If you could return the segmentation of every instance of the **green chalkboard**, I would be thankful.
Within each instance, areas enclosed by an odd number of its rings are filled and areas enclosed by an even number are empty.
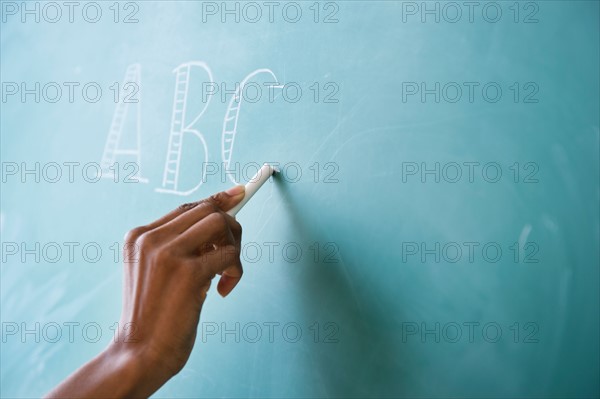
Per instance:
[[[63,2],[2,2],[1,45],[1,241],[1,397],[36,397],[45,393],[113,340],[121,307],[122,239],[128,229],[151,222],[179,205],[247,181],[264,161],[277,164],[282,172],[264,186],[236,217],[244,228],[242,258],[246,273],[237,288],[224,300],[212,288],[202,314],[197,343],[185,368],[154,395],[158,397],[593,397],[599,396],[599,7],[596,1],[407,2],[385,1],[211,2],[189,1],[81,2],[71,8]]]

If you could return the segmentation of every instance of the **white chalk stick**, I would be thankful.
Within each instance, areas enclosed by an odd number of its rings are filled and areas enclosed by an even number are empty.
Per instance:
[[[258,171],[255,175],[245,186],[245,195],[241,202],[239,203],[233,208],[226,213],[234,217],[242,208],[252,197],[258,190],[273,174],[275,170],[272,166],[268,164],[264,164]]]

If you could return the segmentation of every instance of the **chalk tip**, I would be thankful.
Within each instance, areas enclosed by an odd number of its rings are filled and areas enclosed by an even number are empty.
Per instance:
[[[270,175],[273,176],[280,172],[280,170],[274,166],[266,163],[266,164],[263,165],[263,169],[264,167],[268,167],[271,173]]]

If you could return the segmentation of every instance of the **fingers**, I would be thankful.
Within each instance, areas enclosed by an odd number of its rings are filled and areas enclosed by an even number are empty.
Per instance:
[[[164,228],[167,233],[170,229],[174,234],[179,234],[210,213],[219,209],[225,212],[231,209],[243,199],[245,192],[245,186],[235,186],[223,192],[217,193],[206,199],[190,203],[182,204],[177,208],[148,225],[137,227],[128,232],[125,237],[125,242],[133,242],[140,236],[145,233],[160,227]],[[180,218],[185,214],[194,209],[194,212],[185,218]],[[206,204],[202,209],[198,209],[200,204]]]
[[[232,217],[220,211],[216,211],[211,213],[186,230],[176,238],[176,245],[181,248],[187,253],[192,254],[198,254],[205,253],[213,249],[213,244],[218,246],[233,245],[239,249],[241,242],[242,229],[240,224]]]
[[[213,203],[204,200],[199,202],[196,206],[163,225],[162,228],[175,234],[181,234],[196,223],[202,220],[211,214],[220,211]]]
[[[222,246],[210,252],[204,254],[196,258],[195,266],[197,269],[198,275],[201,280],[211,280],[216,274],[222,274],[217,288],[219,293],[224,296],[230,293],[240,280],[243,274],[243,270],[240,259],[240,251],[235,245],[228,245]]]
[[[166,224],[189,210],[194,209],[197,205],[201,203],[201,200],[196,202],[186,203],[181,205],[167,214],[163,216],[155,221],[144,227],[148,231],[157,228]]]
[[[227,296],[235,287],[239,282],[243,274],[243,269],[240,258],[242,230],[241,226],[234,218],[227,214],[224,214],[225,218],[227,221],[235,244],[235,248],[237,252],[233,254],[235,257],[228,267],[221,272],[221,277],[217,286],[217,290],[222,297]]]
[[[216,193],[206,200],[214,204],[221,210],[224,212],[227,212],[240,202],[244,198],[245,192],[245,186],[239,185],[226,190],[227,191]]]
[[[190,203],[182,204],[177,208],[153,222],[147,225],[143,226],[137,227],[133,229],[127,233],[124,239],[126,243],[132,243],[136,241],[141,235],[150,231],[158,228],[167,224],[179,216],[200,204],[203,201],[198,201]]]
[[[178,215],[167,223],[162,227],[171,231],[177,234],[181,234],[211,213],[219,211],[225,212],[239,203],[243,198],[245,194],[245,187],[241,185],[231,188],[226,191],[217,193],[206,199],[200,202],[190,209]]]
[[[177,256],[183,256],[189,262],[194,265],[194,273],[201,277],[199,284],[204,287],[201,291],[206,291],[211,279],[218,274],[222,274],[217,288],[222,297],[230,293],[240,280],[243,273],[240,257],[242,228],[236,220],[225,212],[233,208],[245,197],[245,186],[237,186],[216,194],[202,201],[182,205],[154,222],[145,226],[136,228],[129,232],[126,238],[126,242],[138,242],[138,239],[151,236],[158,239],[151,246],[170,248],[170,257]]]
[[[238,262],[224,270],[221,275],[220,279],[217,286],[217,290],[221,296],[225,297],[231,292],[241,279],[243,273],[243,269],[238,254]]]
[[[216,289],[224,297],[229,294],[242,278],[243,270],[240,259],[242,229],[240,224],[231,216],[222,212],[213,212],[180,235],[177,243],[192,253],[200,253],[199,260],[196,267],[206,270],[211,279],[215,274],[222,274]],[[206,277],[205,273],[200,274]]]
[[[227,222],[234,239],[234,240],[239,247],[241,245],[242,231],[242,227],[238,221],[234,218],[236,217],[231,216],[228,214],[223,212],[222,214],[225,219]]]

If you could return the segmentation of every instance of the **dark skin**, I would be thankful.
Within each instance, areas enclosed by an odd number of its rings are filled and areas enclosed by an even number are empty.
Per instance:
[[[154,222],[131,230],[125,237],[123,305],[119,326],[129,326],[128,333],[117,342],[113,342],[101,353],[76,371],[47,395],[47,397],[94,398],[148,397],[182,369],[190,356],[196,337],[201,310],[213,277],[221,275],[217,288],[221,296],[227,296],[238,283],[243,273],[240,257],[242,228],[235,219],[225,213],[244,198],[244,186],[237,186],[201,201],[183,205]]]

